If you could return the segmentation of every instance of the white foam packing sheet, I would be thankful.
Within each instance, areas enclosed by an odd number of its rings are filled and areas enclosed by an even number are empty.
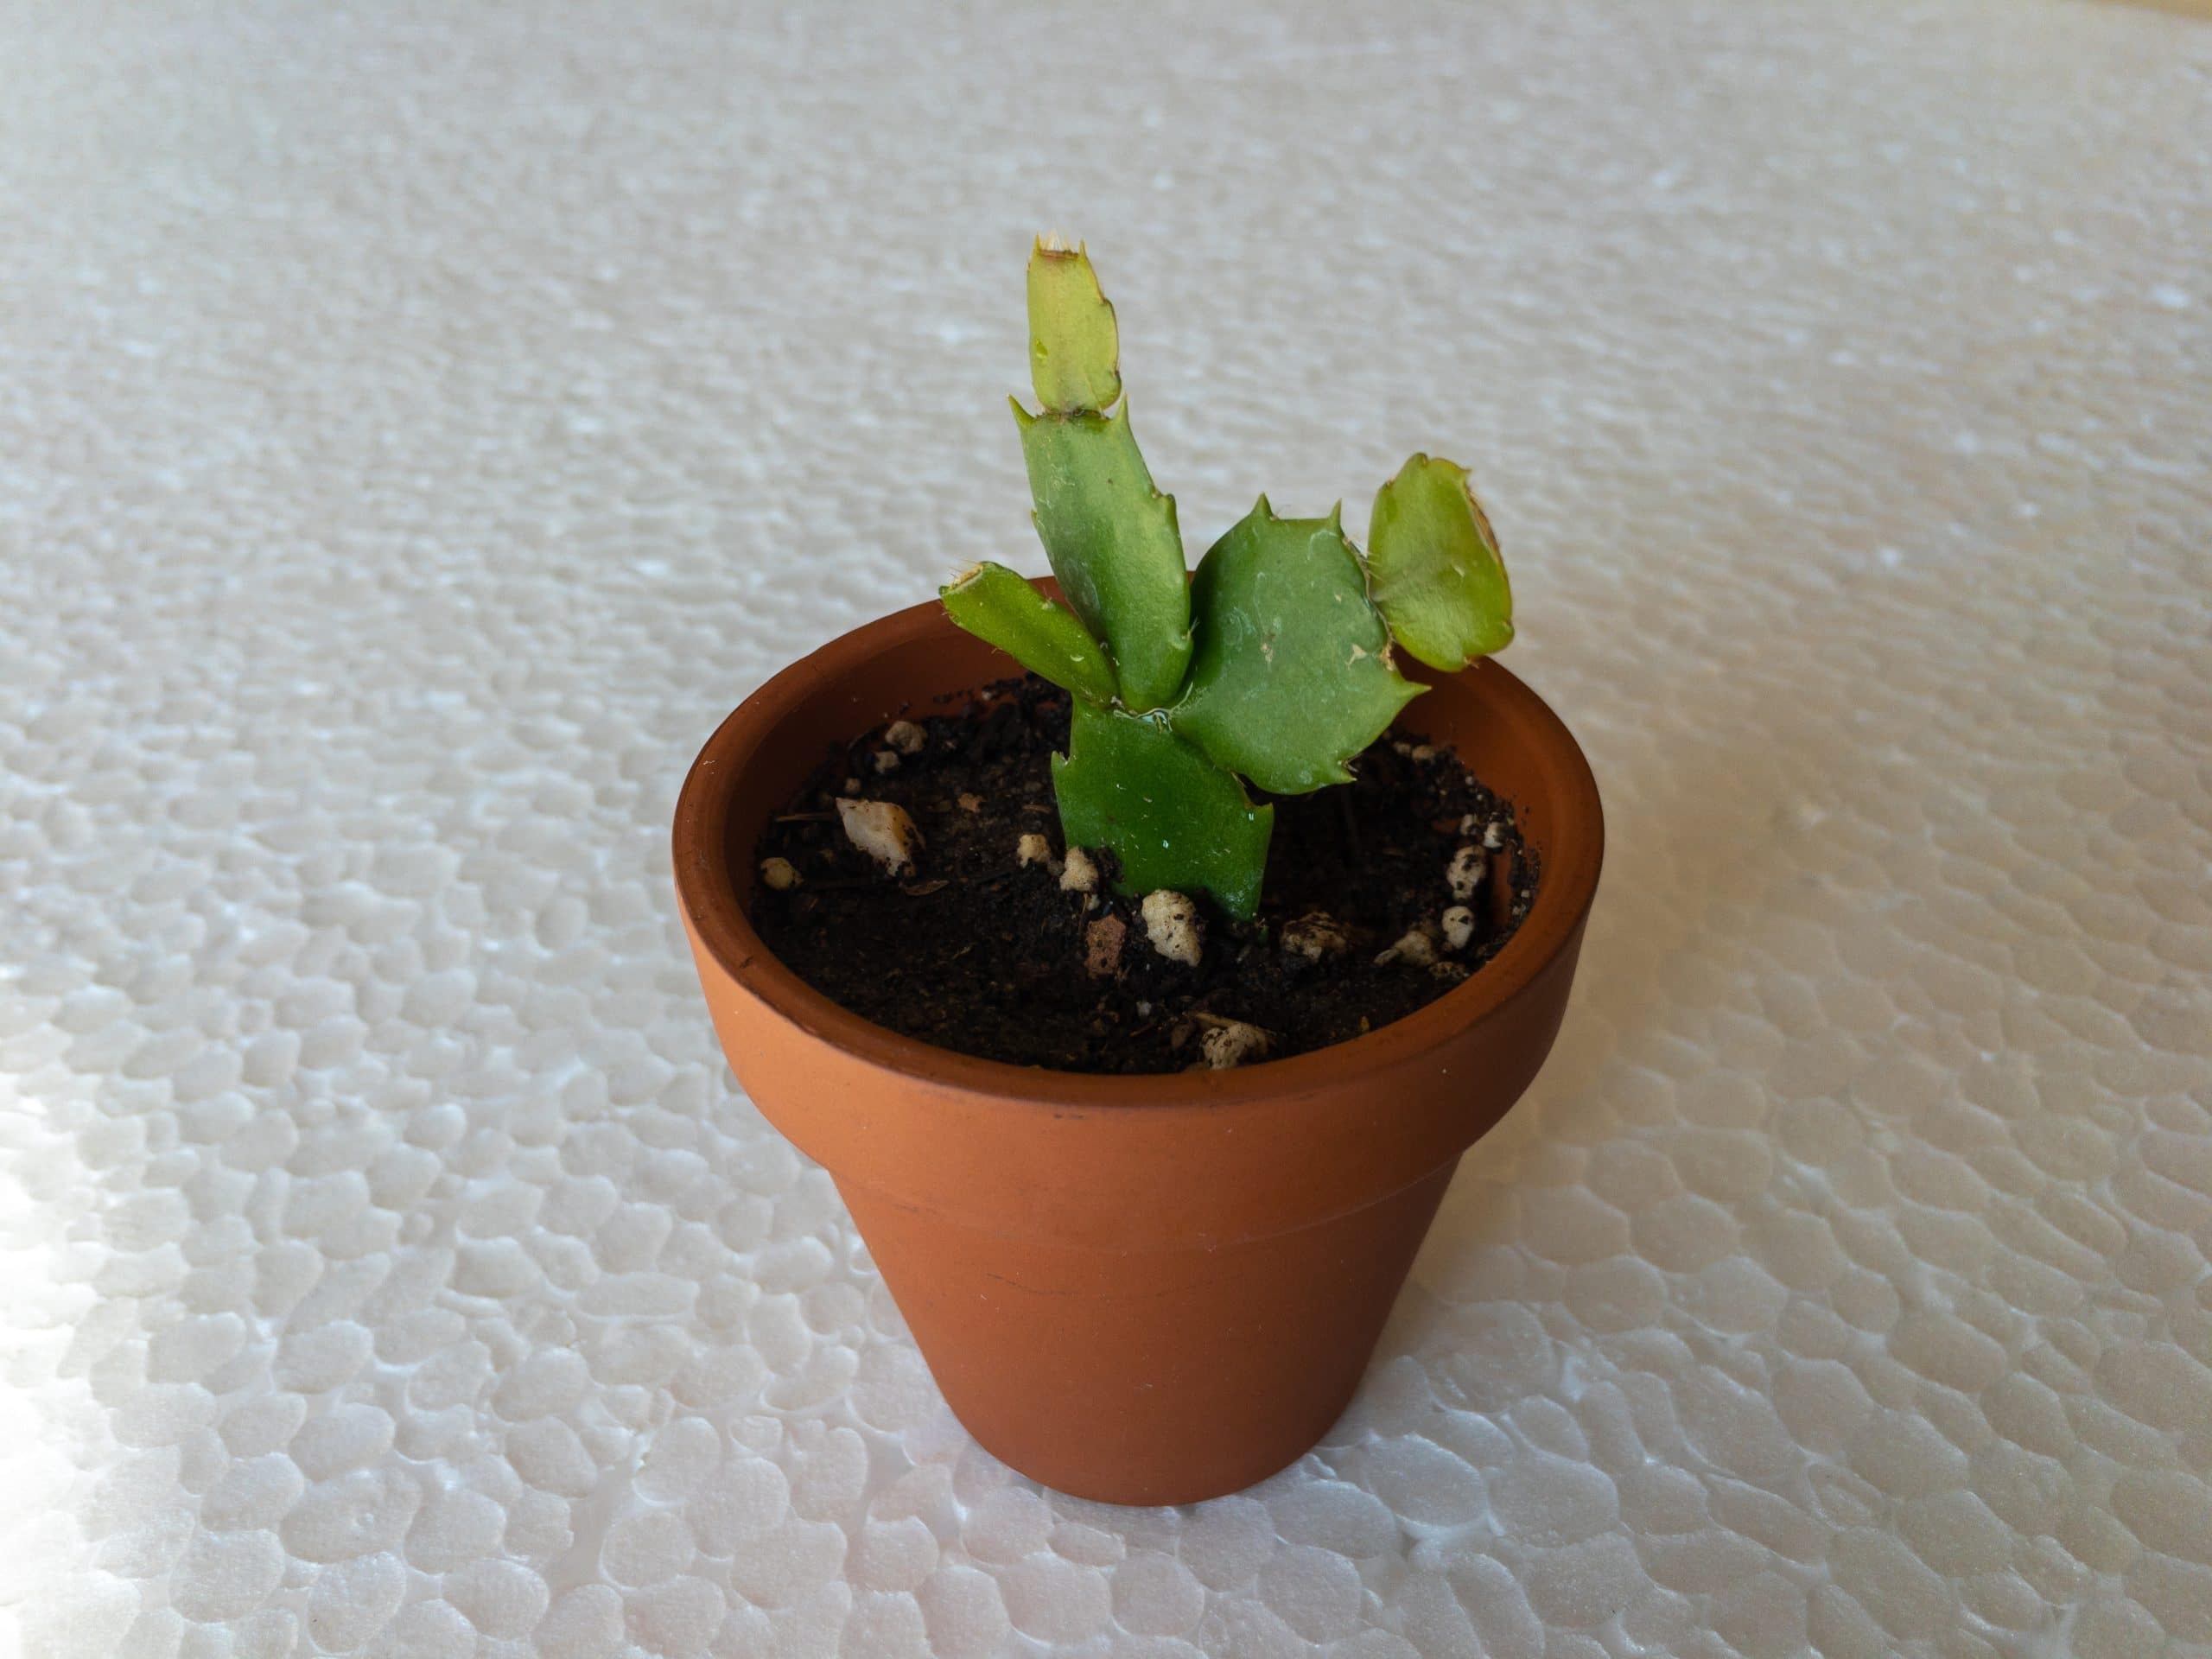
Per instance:
[[[2153,10],[2040,3],[1179,7],[734,13],[711,7],[92,9],[0,16],[0,1614],[26,1655],[1255,1655],[2147,1656],[2212,1643],[2212,23]],[[1512,561],[1522,635],[1508,659],[1574,727],[1606,796],[1611,860],[1559,1049],[1510,1122],[1465,1160],[1354,1406],[1311,1456],[1249,1493],[1179,1510],[1121,1510],[1045,1493],[976,1448],[950,1416],[826,1177],[766,1128],[717,1052],[674,912],[666,834],[683,768],[720,716],[782,664],[985,556],[1039,569],[1006,393],[1022,384],[1021,260],[1033,230],[1084,236],[1120,308],[1137,428],[1197,549],[1251,504],[1351,513],[1415,447],[1471,461]]]

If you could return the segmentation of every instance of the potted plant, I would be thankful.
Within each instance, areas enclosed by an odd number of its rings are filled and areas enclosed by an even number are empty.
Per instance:
[[[1035,413],[1014,405],[1052,584],[979,564],[925,603],[856,630],[784,671],[739,707],[706,744],[683,787],[673,834],[676,881],[702,984],[730,1065],[766,1116],[831,1173],[950,1406],[985,1447],[1049,1486],[1106,1502],[1185,1503],[1249,1485],[1302,1455],[1346,1405],[1461,1154],[1498,1120],[1536,1074],[1559,1027],[1602,859],[1602,813],[1586,761],[1557,716],[1487,656],[1511,638],[1509,590],[1494,537],[1459,467],[1416,454],[1377,495],[1363,556],[1339,519],[1281,518],[1264,499],[1187,574],[1173,501],[1153,487],[1121,397],[1116,322],[1084,251],[1040,242],[1027,273]]]

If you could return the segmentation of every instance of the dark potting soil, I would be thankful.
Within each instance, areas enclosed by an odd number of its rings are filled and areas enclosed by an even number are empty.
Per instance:
[[[1160,1073],[1202,1065],[1207,1033],[1232,1020],[1261,1028],[1272,1059],[1343,1041],[1406,1015],[1450,990],[1499,950],[1528,912],[1540,874],[1507,806],[1474,779],[1449,751],[1394,733],[1353,762],[1353,784],[1279,798],[1261,910],[1251,923],[1233,923],[1203,904],[1204,951],[1195,968],[1164,957],[1151,946],[1137,899],[1114,895],[1109,855],[1095,896],[1061,887],[1063,845],[1047,758],[1068,747],[1069,695],[1033,675],[1001,683],[956,714],[909,713],[922,736],[888,726],[832,754],[754,848],[732,847],[733,859],[788,861],[798,880],[785,890],[756,880],[749,914],[765,943],[798,976],[838,1003],[878,1024],[939,1046],[1002,1061],[1085,1072]],[[912,874],[894,881],[849,841],[835,804],[840,797],[895,803],[909,814],[924,840]],[[1319,912],[1333,920],[1343,943],[1313,960],[1287,946],[1285,926]],[[1458,899],[1446,881],[1455,858],[1482,871],[1471,897]],[[1471,937],[1454,949],[1442,912],[1463,902],[1471,912]],[[1412,930],[1426,930],[1433,961],[1417,944],[1394,961],[1376,961]],[[1033,833],[1050,842],[1050,861],[1018,864],[1017,845]]]

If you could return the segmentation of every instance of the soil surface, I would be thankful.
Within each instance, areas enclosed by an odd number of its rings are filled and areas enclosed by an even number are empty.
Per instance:
[[[797,881],[781,891],[758,879],[749,913],[763,940],[804,980],[867,1020],[939,1046],[1001,1061],[1086,1072],[1158,1073],[1235,1059],[1278,1058],[1347,1039],[1403,1016],[1449,991],[1500,949],[1528,912],[1540,874],[1507,806],[1470,775],[1452,753],[1395,732],[1357,760],[1355,783],[1275,800],[1276,816],[1262,907],[1252,923],[1235,924],[1201,903],[1205,947],[1196,967],[1169,960],[1152,947],[1138,900],[1112,893],[1110,857],[1096,855],[1103,878],[1092,895],[1062,887],[1064,849],[1047,760],[1068,745],[1069,695],[1033,676],[1001,682],[959,712],[897,721],[832,754],[753,849],[732,847],[733,858],[788,861]],[[923,837],[912,873],[894,880],[846,836],[838,798],[893,803],[905,810]],[[1024,836],[1044,836],[1047,856],[1023,865],[1017,852]],[[1474,891],[1462,900],[1448,883],[1456,859],[1462,888],[1476,869]],[[1226,1025],[1233,1020],[1264,1033],[1264,1051]],[[1412,929],[1426,940],[1378,963]]]

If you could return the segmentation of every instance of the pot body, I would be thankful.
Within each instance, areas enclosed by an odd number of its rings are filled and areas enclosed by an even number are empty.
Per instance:
[[[1181,1503],[1236,1491],[1273,1474],[1314,1446],[1349,1402],[1456,1165],[1457,1159],[1402,1192],[1316,1225],[1213,1248],[1110,1251],[978,1232],[858,1189],[841,1188],[952,1410],[988,1450],[1045,1484],[1083,1497],[1122,1503]]]
[[[1600,806],[1586,761],[1563,726],[1519,681],[1491,663],[1433,681],[1404,723],[1454,747],[1506,799],[1542,862],[1537,899],[1513,940],[1472,978],[1416,1013],[1348,1044],[1233,1071],[1109,1078],[1007,1066],[928,1046],[864,1021],[803,984],[765,949],[744,917],[760,830],[828,752],[879,722],[1018,671],[1012,661],[953,627],[931,603],[856,630],[778,676],[729,717],[696,761],[679,802],[674,847],[677,887],[703,990],[732,1070],[766,1117],[830,1173],[950,1404],[982,1444],[1023,1473],[1077,1496],[1133,1504],[1190,1502],[1249,1485],[1309,1450],[1350,1399],[1460,1154],[1510,1109],[1542,1065],[1562,1017],[1603,851]]]

